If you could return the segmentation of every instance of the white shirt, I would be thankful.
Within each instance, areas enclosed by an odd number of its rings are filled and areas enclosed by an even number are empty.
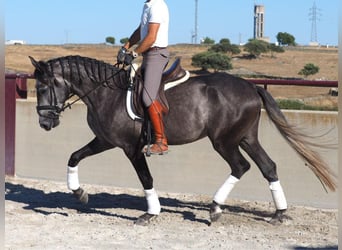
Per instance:
[[[168,47],[168,39],[169,17],[169,13],[168,8],[164,0],[150,0],[149,2],[145,2],[143,9],[143,12],[141,17],[140,32],[140,36],[142,41],[148,33],[148,27],[149,23],[159,23],[160,25],[157,35],[156,40],[152,47]]]

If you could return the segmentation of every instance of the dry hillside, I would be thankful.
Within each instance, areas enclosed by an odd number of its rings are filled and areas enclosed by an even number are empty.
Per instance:
[[[338,80],[338,53],[336,48],[298,48],[294,50],[287,49],[284,53],[263,55],[261,58],[252,60],[242,59],[240,55],[232,59],[233,69],[230,73],[247,74],[258,74],[282,77],[299,77],[298,72],[306,63],[312,63],[320,67],[320,71],[316,75],[308,77],[311,79]],[[5,51],[5,64],[6,70],[18,72],[32,73],[33,67],[30,63],[28,56],[32,56],[36,59],[43,60],[69,55],[80,55],[95,58],[110,63],[115,63],[117,52],[120,46],[96,45],[77,45],[71,44],[67,45],[52,46],[50,45],[36,45],[6,46]],[[328,105],[337,106],[337,98],[328,96],[329,88],[314,87],[276,86],[269,86],[268,89],[274,97],[287,98],[300,98],[313,103],[318,102]],[[193,45],[174,45],[169,47],[172,58],[178,57],[182,57],[182,63],[183,67],[191,71],[199,70],[191,67],[191,57],[195,54],[207,50],[207,46]],[[29,88],[33,87],[32,82],[29,82]]]

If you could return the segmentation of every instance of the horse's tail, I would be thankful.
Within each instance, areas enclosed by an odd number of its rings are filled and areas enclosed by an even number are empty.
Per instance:
[[[284,115],[279,108],[276,102],[270,94],[263,88],[256,85],[258,94],[260,95],[264,105],[266,112],[281,134],[295,151],[309,164],[305,164],[311,169],[321,182],[324,188],[328,187],[331,191],[335,191],[337,186],[336,181],[336,176],[326,163],[323,160],[320,155],[309,147],[309,145],[314,146],[320,146],[307,140],[310,137],[298,131],[292,126],[288,123]]]

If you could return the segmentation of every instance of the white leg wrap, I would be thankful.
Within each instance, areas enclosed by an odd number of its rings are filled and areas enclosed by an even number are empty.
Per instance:
[[[235,177],[231,175],[230,175],[221,187],[219,188],[214,197],[214,201],[219,204],[224,204],[230,192],[231,192],[235,185],[235,184],[240,180]]]
[[[147,211],[149,214],[158,215],[160,214],[161,208],[159,201],[158,195],[157,194],[153,187],[152,189],[148,190],[144,190],[147,202],[148,207],[148,211]]]
[[[67,172],[67,181],[68,189],[72,190],[76,190],[80,187],[79,183],[78,172],[78,166],[73,167],[69,167],[68,165]]]
[[[271,191],[274,202],[277,210],[280,210],[287,209],[287,202],[282,188],[279,181],[274,181],[276,182],[270,182],[270,186],[269,186]]]

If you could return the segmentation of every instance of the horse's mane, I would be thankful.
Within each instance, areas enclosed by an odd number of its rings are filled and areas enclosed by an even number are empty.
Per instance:
[[[50,67],[53,72],[57,67],[62,71],[60,72],[63,77],[67,76],[66,71],[69,70],[69,76],[72,81],[81,83],[81,79],[84,79],[85,77],[89,78],[93,81],[100,83],[105,81],[115,75],[120,69],[119,67],[103,61],[88,57],[85,57],[77,55],[71,55],[67,56],[61,57],[51,59],[46,62]],[[117,75],[121,78],[126,75],[125,71]]]
[[[96,65],[100,68],[104,68],[109,69],[116,71],[120,69],[116,66],[112,64],[105,62],[101,60],[98,60],[94,58],[77,55],[69,55],[67,56],[66,56],[54,58],[51,59],[46,62],[48,64],[63,63],[63,64],[68,63],[95,65]]]
[[[98,64],[100,68],[101,67],[108,67],[116,70],[120,70],[115,66],[111,64],[104,62],[105,61],[94,59],[96,58],[85,57],[78,55],[69,55],[67,56],[53,58],[47,61],[48,64],[53,64],[57,62],[66,62],[83,63]]]

